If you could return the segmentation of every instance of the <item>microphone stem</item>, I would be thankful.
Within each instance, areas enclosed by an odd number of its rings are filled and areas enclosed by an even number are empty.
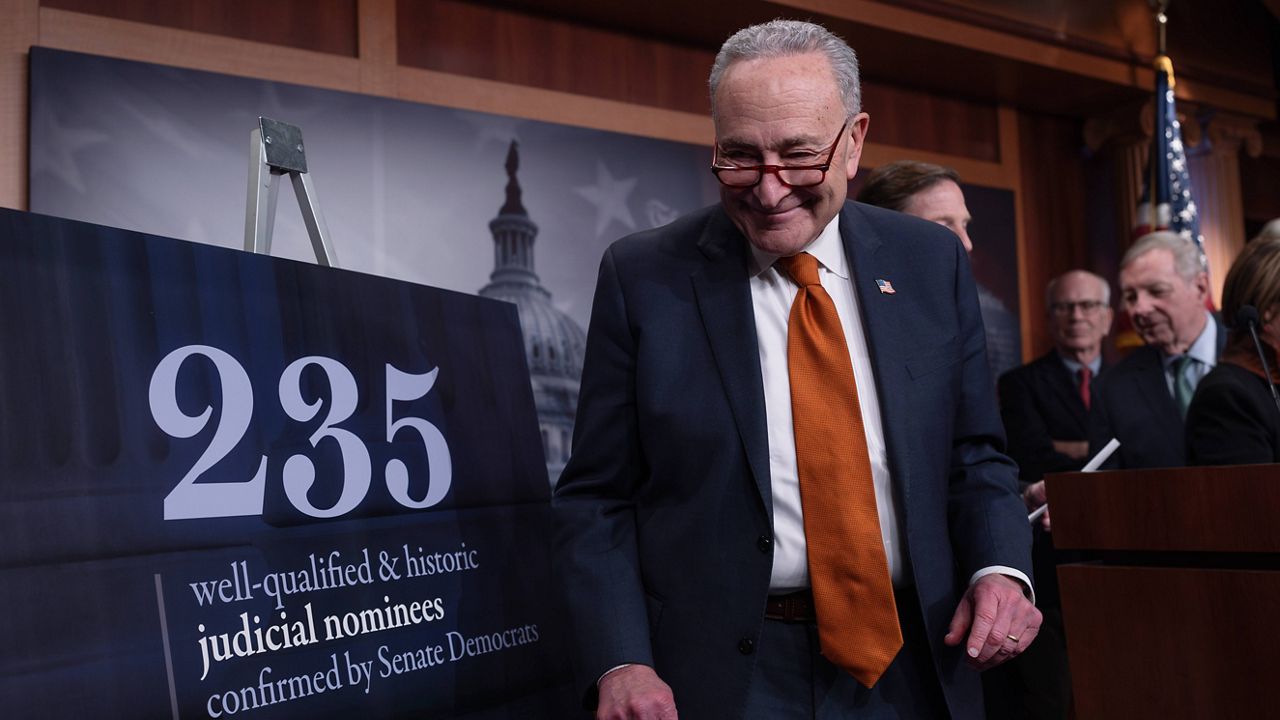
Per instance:
[[[1268,365],[1264,350],[1256,329],[1256,323],[1250,321],[1248,324],[1250,332],[1260,359],[1265,377],[1272,396],[1279,412],[1280,410],[1280,395],[1272,379],[1271,371]]]

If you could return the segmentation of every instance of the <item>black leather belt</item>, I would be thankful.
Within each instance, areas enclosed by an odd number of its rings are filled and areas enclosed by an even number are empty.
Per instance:
[[[772,595],[767,598],[765,613],[765,618],[792,623],[801,623],[812,622],[816,620],[816,614],[812,594],[808,589],[783,595]]]

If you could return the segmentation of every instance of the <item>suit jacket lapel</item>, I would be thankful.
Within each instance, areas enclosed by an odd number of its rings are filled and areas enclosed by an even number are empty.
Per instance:
[[[894,296],[882,293],[877,284],[878,279],[900,284],[908,278],[894,275],[902,266],[895,263],[891,253],[884,252],[886,240],[854,205],[845,204],[840,216],[840,233],[850,271],[850,277],[859,305],[860,318],[875,378],[887,455],[896,493],[905,507],[911,492],[910,453],[899,446],[899,439],[911,435],[907,414],[896,411],[886,388],[900,387],[907,382],[904,360],[911,355],[915,344],[910,317],[904,312],[905,304],[894,301]]]
[[[1181,446],[1183,427],[1181,414],[1169,392],[1159,351],[1149,345],[1134,351],[1144,353],[1141,357],[1142,367],[1133,376],[1138,392],[1148,404],[1154,421],[1160,425],[1166,435]]]
[[[1043,357],[1039,369],[1045,380],[1064,407],[1067,408],[1072,421],[1083,437],[1086,432],[1088,412],[1080,398],[1079,389],[1069,371],[1055,352],[1051,351],[1048,355]]]
[[[712,215],[697,245],[708,261],[691,277],[699,310],[748,461],[752,475],[767,510],[772,514],[766,419],[758,346],[749,282],[746,240],[722,211]]]
[[[891,314],[884,312],[868,313],[868,307],[873,303],[882,303],[882,295],[876,283],[878,279],[893,281],[893,267],[885,267],[884,259],[878,255],[885,241],[872,225],[850,205],[846,205],[840,216],[840,232],[845,253],[849,263],[851,281],[859,302],[860,318],[878,378],[881,369],[883,353],[877,351],[888,349],[892,355],[910,347],[901,345],[900,332],[905,330]],[[878,288],[874,294],[871,288]]]

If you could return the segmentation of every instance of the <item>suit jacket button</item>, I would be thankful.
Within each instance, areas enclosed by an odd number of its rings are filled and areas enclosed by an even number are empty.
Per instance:
[[[760,535],[757,540],[757,547],[761,552],[766,554],[770,551],[772,544],[771,538],[767,535]]]
[[[753,653],[754,649],[754,641],[749,638],[745,638],[739,641],[738,648],[739,652],[744,655],[749,655]]]

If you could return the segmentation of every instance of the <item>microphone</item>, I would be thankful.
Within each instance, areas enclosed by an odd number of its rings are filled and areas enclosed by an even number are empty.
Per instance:
[[[1280,411],[1280,395],[1273,380],[1257,330],[1260,320],[1260,316],[1257,308],[1251,305],[1242,305],[1237,312],[1235,320],[1236,326],[1247,325],[1253,339],[1255,347],[1262,365],[1263,371],[1278,411]]]

